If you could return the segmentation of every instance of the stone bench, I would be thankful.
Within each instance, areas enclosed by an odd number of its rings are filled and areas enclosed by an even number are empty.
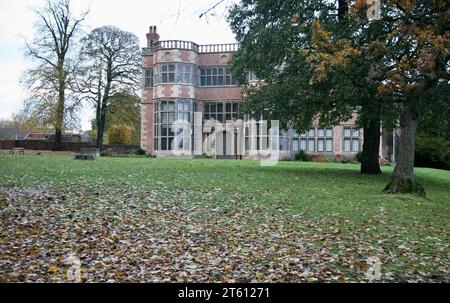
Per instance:
[[[25,149],[23,148],[14,148],[10,150],[9,149],[9,154],[15,154],[16,152],[20,154],[24,154],[25,153]]]
[[[98,157],[100,156],[100,149],[96,148],[82,148],[81,150],[80,148],[80,153],[75,156],[75,159],[78,160],[94,160]]]

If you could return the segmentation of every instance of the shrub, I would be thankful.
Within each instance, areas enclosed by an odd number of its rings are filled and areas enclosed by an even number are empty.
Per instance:
[[[358,152],[355,156],[355,160],[360,163],[362,163],[362,152]]]
[[[311,157],[311,161],[314,162],[325,163],[329,162],[328,158],[323,155],[315,155]]]
[[[354,163],[355,161],[355,156],[340,155],[336,155],[334,158],[334,162],[339,163],[347,164],[350,163]]]
[[[416,140],[415,166],[422,167],[427,167],[445,169],[450,170],[450,141],[444,138],[440,137],[434,137],[424,134],[420,134]]]
[[[137,155],[142,155],[140,156],[145,155],[146,155],[146,151],[140,147],[137,149],[136,148],[135,154]]]
[[[131,144],[131,139],[132,131],[130,127],[123,125],[114,125],[109,128],[108,133],[108,143],[111,144]]]
[[[296,154],[295,155],[295,161],[302,161],[307,162],[311,161],[311,156],[307,154],[303,151],[302,150],[300,151]]]
[[[101,157],[110,157],[114,156],[115,153],[114,152],[112,149],[108,148],[109,149],[103,150],[101,151],[100,154]]]

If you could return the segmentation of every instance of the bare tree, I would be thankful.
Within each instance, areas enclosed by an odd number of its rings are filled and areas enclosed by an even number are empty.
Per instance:
[[[114,95],[126,90],[135,92],[139,90],[142,72],[142,68],[141,57],[138,38],[134,34],[123,31],[113,26],[105,26],[93,30],[89,35],[82,39],[83,47],[81,51],[81,58],[85,62],[84,73],[80,87],[80,91],[84,94],[84,98],[89,100],[94,104],[96,111],[97,147],[102,148],[107,115],[109,109]]]
[[[34,11],[39,18],[35,26],[36,33],[35,37],[31,43],[26,42],[27,46],[27,55],[38,62],[37,66],[29,70],[25,76],[23,82],[28,89],[29,87],[31,94],[30,99],[37,105],[52,104],[53,114],[52,118],[55,130],[55,149],[61,149],[62,145],[62,134],[64,126],[65,113],[67,108],[66,97],[68,90],[72,89],[74,84],[74,75],[77,68],[77,62],[76,57],[71,57],[74,52],[76,37],[79,32],[82,22],[85,18],[88,12],[84,12],[77,16],[74,16],[69,0],[48,0],[45,6],[40,9]]]

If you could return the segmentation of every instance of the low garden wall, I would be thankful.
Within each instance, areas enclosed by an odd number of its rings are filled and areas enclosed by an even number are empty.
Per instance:
[[[26,150],[41,150],[50,151],[54,150],[54,142],[50,141],[38,140],[4,140],[0,142],[0,148],[3,149],[24,148]],[[88,142],[62,142],[62,151],[79,152],[81,148],[93,148],[97,147],[93,144]],[[103,145],[103,150],[110,149],[120,153],[125,152],[123,153],[134,151],[140,147],[139,145],[127,145],[111,144]]]

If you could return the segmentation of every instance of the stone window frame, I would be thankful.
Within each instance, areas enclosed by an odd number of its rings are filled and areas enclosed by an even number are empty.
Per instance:
[[[361,151],[360,128],[359,128],[352,126],[344,126],[343,129],[343,149],[342,147],[343,152],[350,153],[357,153]],[[349,149],[346,148],[346,142],[349,142]],[[357,142],[359,148],[355,148],[355,142]]]
[[[298,140],[298,151],[302,151],[312,153],[332,153],[334,149],[333,147],[334,143],[334,131],[332,127],[318,127],[314,126],[316,127],[311,127],[306,131],[299,135],[295,132],[293,136],[293,140]],[[319,145],[319,141],[323,141],[323,150],[320,150]],[[327,142],[331,142],[331,149],[327,149]],[[323,131],[323,135],[321,135],[321,131]]]
[[[316,152],[316,143],[315,136],[316,128],[311,126],[308,130],[301,134],[300,133],[299,142],[299,150],[301,150],[305,152]],[[302,149],[303,144],[305,147],[305,149]],[[312,150],[310,149],[311,145],[313,146]]]
[[[172,151],[172,143],[175,137],[175,131],[172,130],[173,122],[187,119],[187,123],[193,124],[193,110],[195,106],[195,101],[191,99],[183,99],[164,99],[155,101],[154,106],[154,146],[154,151]]]
[[[238,85],[236,79],[232,73],[230,68],[226,66],[202,66],[198,69],[200,69],[200,81],[199,83],[201,87],[209,87],[236,86]]]
[[[197,86],[199,81],[199,67],[195,64],[191,63],[173,62],[171,63],[159,63],[154,66],[154,84],[181,84],[188,85]]]
[[[223,101],[203,101],[203,119],[208,120],[212,118],[222,123],[226,123],[226,121],[230,121],[234,119],[239,119],[239,102],[228,100]]]
[[[154,86],[154,73],[153,68],[148,68],[144,69],[144,87],[146,88],[150,88]]]
[[[316,151],[319,153],[329,153],[333,152],[333,142],[334,144],[333,137],[333,128],[329,127],[318,127],[317,130],[317,146]],[[319,145],[319,141],[323,141],[322,150],[320,150]],[[331,149],[328,149],[328,147],[327,143],[330,142],[331,140]],[[321,130],[323,133],[323,135],[321,135]]]

